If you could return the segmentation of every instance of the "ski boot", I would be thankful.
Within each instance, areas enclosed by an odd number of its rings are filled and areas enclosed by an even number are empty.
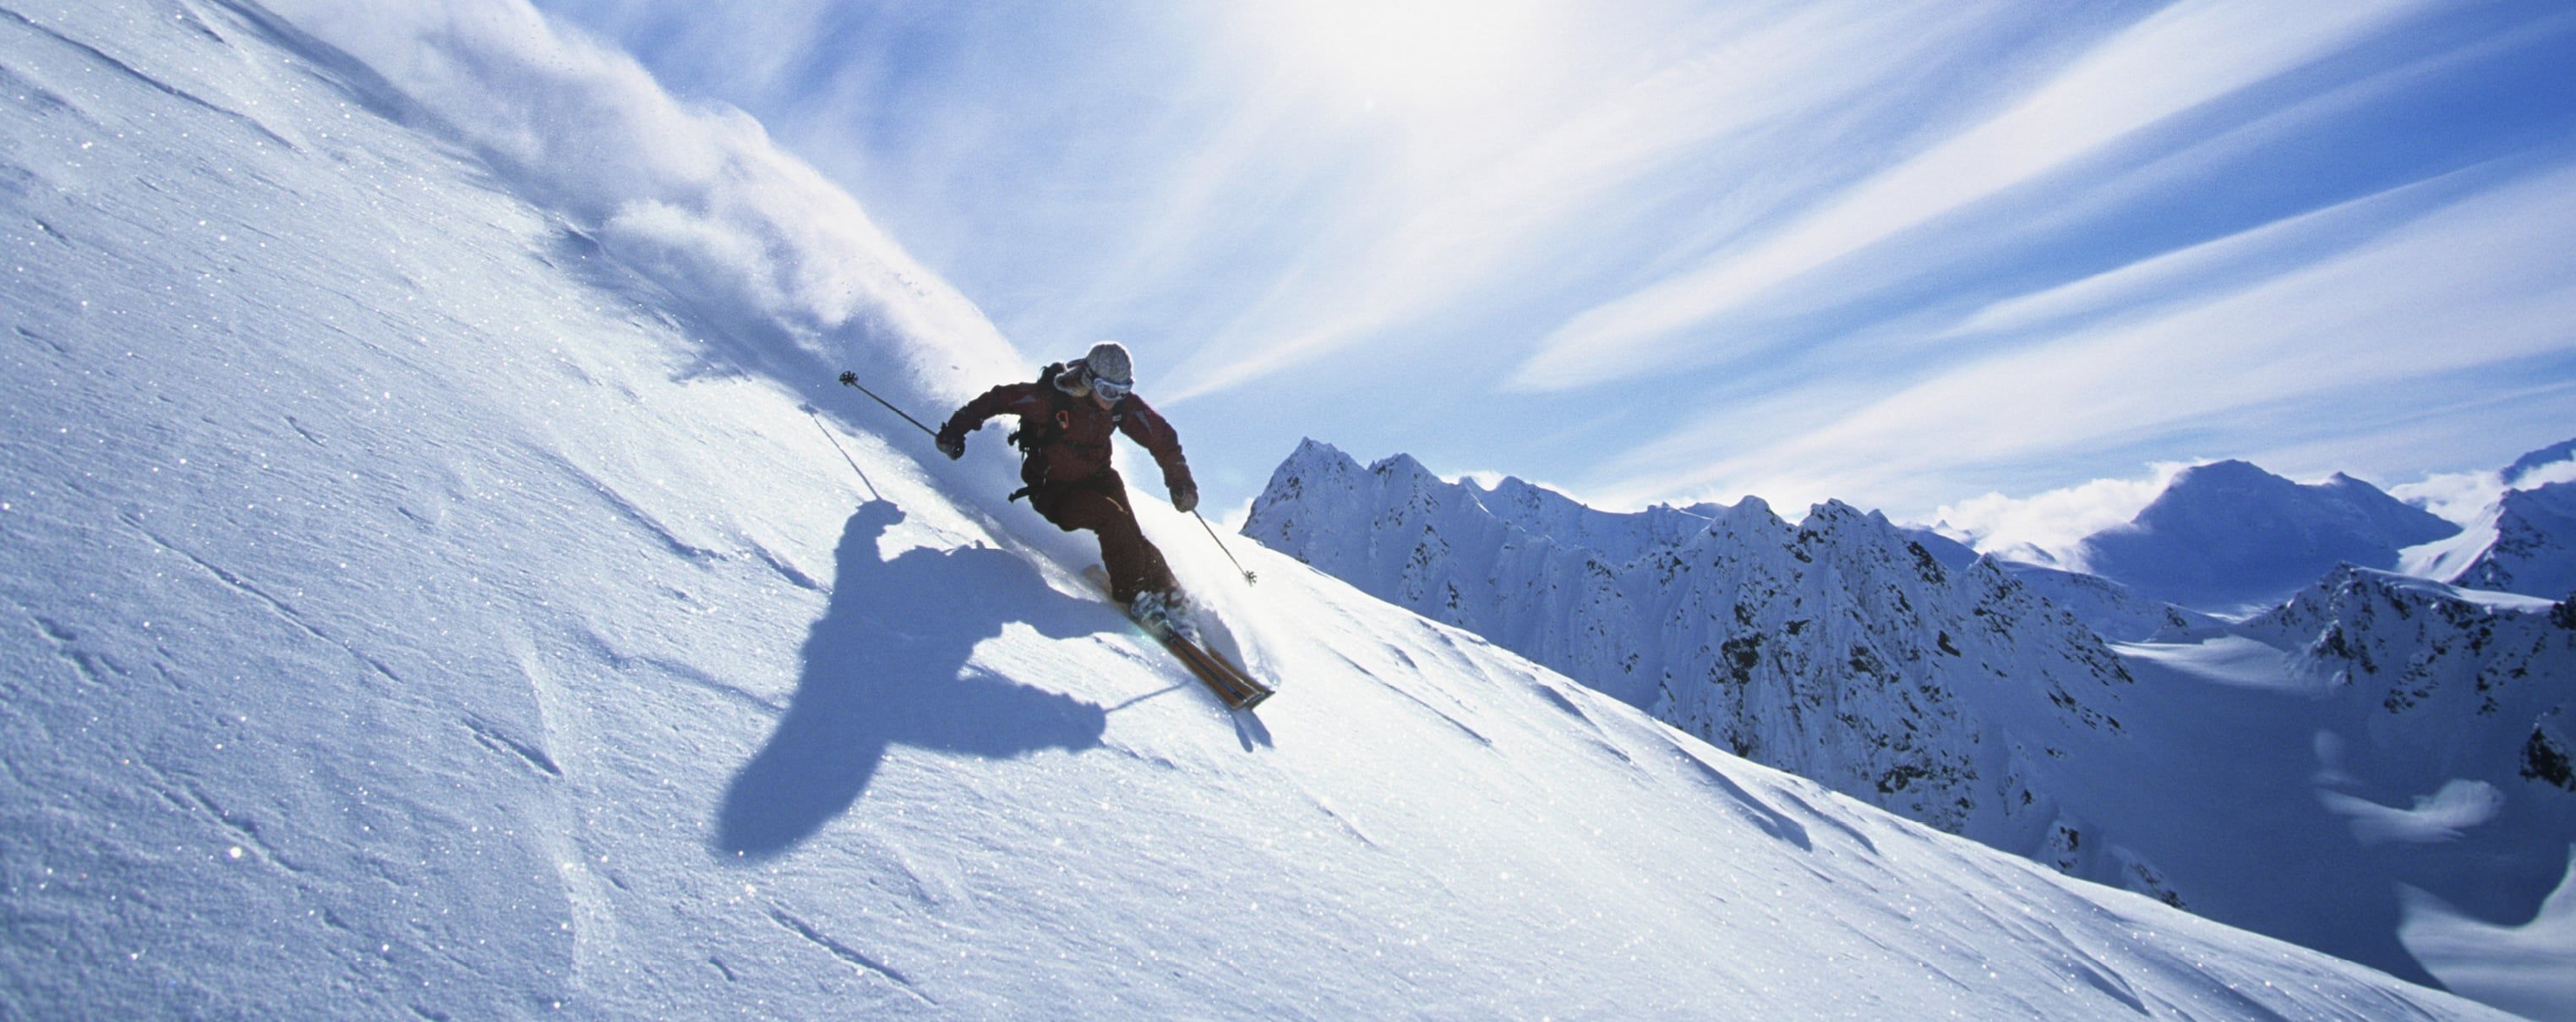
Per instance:
[[[1130,604],[1129,612],[1132,618],[1157,635],[1175,635],[1193,642],[1197,641],[1197,630],[1188,622],[1186,601],[1175,592],[1156,590],[1148,590],[1137,595]]]

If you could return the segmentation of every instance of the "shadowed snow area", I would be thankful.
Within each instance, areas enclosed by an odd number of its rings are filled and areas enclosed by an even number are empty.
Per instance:
[[[2483,1017],[2481,1006],[1940,835],[1712,749],[1537,666],[1237,541],[1260,586],[1248,589],[1193,521],[1146,500],[1145,526],[1230,630],[1221,640],[1283,689],[1254,716],[1230,714],[1080,582],[1086,546],[1003,500],[1013,469],[992,432],[959,464],[829,374],[868,365],[918,414],[1027,365],[892,248],[837,250],[857,268],[817,279],[809,240],[688,186],[575,186],[580,166],[523,164],[492,136],[250,4],[165,0],[0,0],[0,324],[0,1016],[19,1017],[1157,1017]],[[498,2],[403,9],[438,73],[577,90],[591,66],[642,106],[599,103],[530,122],[537,134],[664,109],[612,55],[477,48],[474,11],[525,11]],[[742,168],[791,165],[732,118],[667,128]],[[707,283],[680,252],[757,253],[742,275]],[[844,307],[816,279],[870,282]]]

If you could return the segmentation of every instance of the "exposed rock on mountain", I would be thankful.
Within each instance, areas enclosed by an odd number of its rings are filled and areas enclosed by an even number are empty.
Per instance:
[[[2576,696],[2576,634],[2562,626],[2556,603],[2507,595],[2466,591],[2429,581],[2348,566],[2336,570],[2283,606],[2245,623],[2242,632],[2294,653],[2292,668],[2337,693],[2360,693],[2390,718],[2369,728],[2384,744],[2428,756],[2421,770],[2455,776],[2503,776],[2537,722]]]
[[[1964,549],[1830,500],[1791,526],[1760,501],[1607,514],[1514,480],[1489,488],[1445,481],[1401,455],[1368,467],[1311,440],[1278,469],[1244,531],[1382,598],[1510,647],[1736,753],[1820,780],[1855,797],[2086,878],[2428,981],[2482,968],[2456,948],[2492,945],[2485,920],[2531,920],[2563,885],[2576,809],[2576,605],[2473,590],[2332,562],[2279,605],[2240,622],[2179,608],[2095,575],[1965,556]],[[2306,556],[2359,543],[2391,556],[2395,539],[2433,530],[2414,513],[2355,480],[2305,488],[2235,464],[2171,493],[2148,538],[2169,543],[2210,530],[2200,567],[2212,572],[2248,553],[2216,534],[2241,495],[2281,513],[2245,520]]]
[[[2038,777],[2077,740],[2120,734],[2119,702],[2130,678],[2093,633],[1990,561],[1955,570],[1877,515],[1828,501],[1793,527],[1760,501],[1618,514],[1596,511],[1514,479],[1490,488],[1441,480],[1408,456],[1365,467],[1335,449],[1308,440],[1279,469],[1252,510],[1245,533],[1433,619],[1471,629],[1742,755],[1819,779],[1847,793],[1944,829],[2002,843],[2036,843],[2053,810]]]

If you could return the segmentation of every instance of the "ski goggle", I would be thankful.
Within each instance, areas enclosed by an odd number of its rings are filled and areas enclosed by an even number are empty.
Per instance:
[[[1094,392],[1105,399],[1119,400],[1132,391],[1132,382],[1115,381],[1094,375],[1091,379],[1091,386]]]

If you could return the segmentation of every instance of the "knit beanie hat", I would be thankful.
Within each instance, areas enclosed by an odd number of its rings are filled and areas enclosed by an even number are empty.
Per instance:
[[[1082,361],[1095,378],[1119,385],[1133,385],[1132,363],[1128,351],[1116,341],[1104,341],[1091,348]]]

